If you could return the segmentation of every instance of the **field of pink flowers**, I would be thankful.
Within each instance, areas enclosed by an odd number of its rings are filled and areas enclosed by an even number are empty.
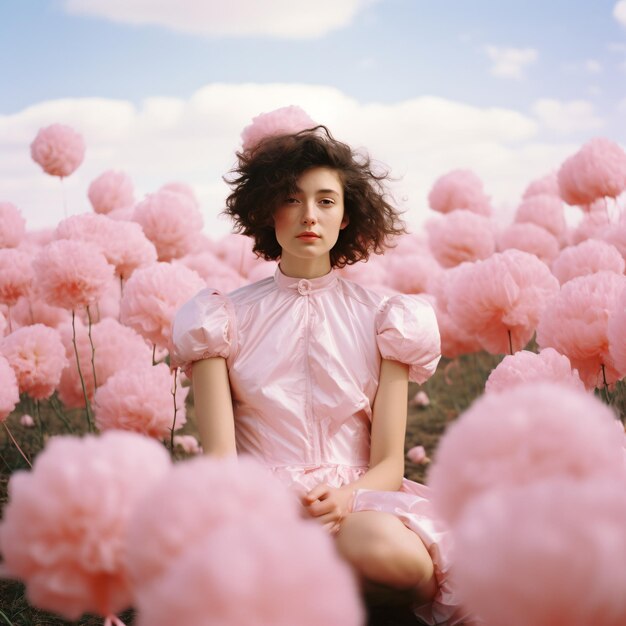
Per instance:
[[[0,624],[57,623],[95,614],[84,623],[122,624],[117,616],[132,607],[138,626],[201,625],[211,613],[220,624],[282,624],[358,626],[366,617],[355,580],[321,528],[301,520],[294,503],[268,473],[252,462],[232,463],[200,456],[188,378],[169,367],[170,327],[176,309],[207,285],[226,292],[273,274],[276,264],[256,259],[247,238],[234,234],[214,242],[202,233],[203,216],[192,190],[184,183],[170,183],[139,200],[126,173],[109,170],[92,182],[88,194],[93,211],[66,217],[51,231],[30,232],[17,206],[0,200],[0,416],[3,487],[0,545],[2,577],[22,583],[1,583]],[[405,235],[386,254],[338,271],[345,277],[386,293],[421,294],[432,303],[440,326],[443,358],[437,373],[421,390],[411,386],[407,476],[429,482],[436,510],[455,538],[454,576],[463,605],[490,626],[622,626],[626,621],[626,512],[623,380],[626,376],[626,153],[609,139],[594,138],[553,172],[527,186],[511,225],[496,225],[489,197],[474,172],[456,169],[437,180],[428,196],[433,215],[424,232]],[[79,132],[57,124],[41,130],[31,145],[31,155],[49,176],[67,177],[81,164],[85,147]],[[565,222],[564,203],[580,208],[580,220],[574,227]],[[396,624],[375,610],[369,623]],[[59,618],[36,617],[31,606]]]

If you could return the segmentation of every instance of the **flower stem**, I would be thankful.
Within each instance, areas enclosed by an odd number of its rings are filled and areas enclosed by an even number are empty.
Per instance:
[[[13,436],[6,423],[6,422],[2,421],[3,425],[7,432],[11,440],[16,447],[17,449],[28,465],[28,466],[32,468],[32,464],[31,463],[17,442]]]
[[[89,432],[94,432],[91,416],[91,408],[80,364],[79,356],[76,341],[75,318],[75,312],[72,308],[72,330],[73,332],[72,339],[77,365],[80,380],[85,401],[87,423]]]
[[[71,425],[62,411],[54,395],[49,397],[49,403],[53,410],[57,416],[62,422],[68,431],[69,433],[73,433],[73,429]]]
[[[170,437],[170,449],[172,454],[174,454],[174,433],[176,425],[177,413],[176,395],[177,387],[177,374],[178,370],[176,368],[173,373],[173,387],[171,392],[172,394],[174,406],[174,414]]]
[[[95,364],[95,348],[92,337],[92,322],[91,313],[88,305],[86,308],[88,319],[88,334],[91,347],[91,359],[92,371],[94,383],[94,393],[97,388],[97,382]]]
[[[511,330],[509,329],[507,329],[509,344],[509,350],[511,355],[513,355],[512,337]]]
[[[152,359],[152,364],[154,367],[157,363],[155,359],[156,348],[156,344],[153,344]]]

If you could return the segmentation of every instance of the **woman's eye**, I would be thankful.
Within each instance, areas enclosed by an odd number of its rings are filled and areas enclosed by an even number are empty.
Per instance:
[[[325,206],[331,206],[335,203],[334,202],[332,199],[326,198],[324,198],[319,201],[320,203],[321,204]]]
[[[286,204],[294,204],[298,202],[298,199],[293,197],[289,197],[291,198],[287,198],[285,201]]]

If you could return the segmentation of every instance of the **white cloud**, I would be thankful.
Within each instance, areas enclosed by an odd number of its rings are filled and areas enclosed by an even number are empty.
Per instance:
[[[548,98],[537,100],[532,107],[532,111],[546,129],[563,135],[596,130],[604,126],[604,121],[595,113],[592,102],[582,100],[576,100],[565,102]]]
[[[495,76],[505,78],[519,79],[523,78],[526,67],[536,61],[538,57],[538,53],[536,49],[530,48],[522,48],[500,47],[490,45],[486,45],[485,51],[490,59],[493,63],[490,72]]]
[[[590,73],[596,74],[603,72],[603,67],[601,63],[596,60],[592,59],[587,59],[584,64],[584,68]]]
[[[218,217],[228,190],[221,177],[232,167],[242,128],[258,113],[290,104],[300,104],[316,121],[327,124],[337,137],[353,145],[367,147],[372,156],[389,166],[393,175],[401,179],[392,187],[395,198],[404,199],[408,224],[418,227],[428,215],[426,198],[435,179],[455,167],[471,168],[484,179],[486,189],[496,204],[515,203],[529,181],[554,169],[578,147],[570,142],[547,144],[540,139],[537,120],[511,109],[477,107],[441,98],[422,97],[390,104],[361,104],[333,87],[292,84],[211,84],[197,91],[189,99],[149,98],[138,107],[123,101],[87,98],[44,102],[8,116],[0,116],[0,157],[0,199],[14,202],[23,212],[31,229],[55,225],[63,216],[60,181],[44,174],[30,158],[29,145],[40,127],[56,122],[70,124],[84,135],[88,147],[84,164],[64,182],[70,214],[91,210],[86,195],[89,183],[107,168],[126,170],[135,183],[138,198],[169,181],[178,180],[191,184],[199,197],[205,218],[205,231],[214,237],[227,233],[231,225],[223,218]]]
[[[290,0],[161,0],[157,2],[153,0],[64,0],[64,7],[69,13],[96,16],[123,23],[157,25],[177,31],[208,36],[263,36],[293,39],[307,39],[320,37],[331,31],[347,26],[364,7],[379,0],[317,0],[313,2],[296,2]]]
[[[626,0],[621,0],[615,4],[613,11],[613,16],[622,26],[626,27]]]

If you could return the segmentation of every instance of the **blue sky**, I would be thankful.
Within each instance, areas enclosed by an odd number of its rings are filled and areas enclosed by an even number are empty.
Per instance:
[[[61,121],[83,127],[99,155],[69,187],[78,196],[98,169],[125,165],[137,182],[138,194],[148,192],[160,179],[154,165],[141,167],[139,149],[134,162],[121,158],[129,151],[117,127],[119,158],[114,162],[115,143],[102,147],[91,126],[95,112],[81,113],[81,99],[100,98],[102,117],[110,119],[109,103],[128,103],[140,118],[147,98],[164,98],[189,103],[199,91],[210,85],[232,85],[224,106],[233,130],[231,144],[236,148],[237,130],[265,107],[271,85],[280,85],[288,104],[310,104],[327,97],[328,111],[334,111],[332,97],[350,98],[353,115],[371,116],[354,127],[338,114],[334,130],[368,146],[373,142],[403,177],[429,157],[418,147],[414,161],[395,156],[408,152],[396,136],[396,144],[385,144],[384,135],[397,134],[394,127],[376,136],[365,130],[372,124],[371,107],[379,104],[399,129],[419,125],[419,120],[404,120],[402,103],[414,103],[410,115],[423,115],[426,98],[437,98],[444,109],[449,104],[471,107],[478,119],[473,147],[460,152],[453,138],[443,132],[437,165],[453,167],[469,167],[474,160],[487,185],[493,179],[494,195],[502,203],[509,188],[512,203],[521,186],[591,136],[601,135],[626,143],[626,27],[616,16],[615,0],[438,1],[430,0],[337,0],[333,6],[344,5],[345,17],[335,19],[327,8],[328,23],[316,37],[315,17],[298,15],[305,3],[270,0],[264,3],[236,0],[240,16],[252,14],[254,5],[265,5],[273,22],[284,17],[288,23],[279,37],[267,30],[258,16],[250,19],[260,25],[252,34],[249,25],[237,32],[237,17],[230,17],[230,26],[203,29],[201,21],[213,22],[211,10],[218,12],[223,2],[193,0],[161,1],[183,20],[174,31],[166,16],[160,25],[147,23],[153,18],[147,0],[0,0],[0,168],[2,164],[2,128],[11,130],[11,156],[18,150],[17,141],[38,123]],[[44,221],[32,191],[35,170],[18,172],[13,164],[0,173],[0,195],[23,206],[40,226]],[[499,143],[509,151],[517,145],[528,154],[515,162],[517,177],[488,168],[498,155],[487,158],[484,143]],[[494,108],[520,115],[519,123],[534,124],[534,129],[496,137],[503,120],[490,127]],[[423,200],[436,173],[433,169],[428,178],[409,180],[409,199],[423,211]],[[334,89],[335,96],[309,93],[301,102],[293,101],[300,93],[289,85]],[[179,170],[164,162],[172,174],[202,188],[195,171]],[[259,86],[259,104],[255,109],[255,91],[246,91],[247,102],[241,103],[239,87],[250,83]],[[219,192],[205,187],[197,192],[207,203],[216,204]],[[125,21],[123,6],[139,5],[133,24]],[[450,125],[445,115],[464,116],[463,109],[442,114],[442,131]],[[481,142],[480,129],[487,124],[486,140]],[[218,182],[218,170],[207,174]],[[541,146],[541,158],[531,158]],[[101,154],[112,153],[110,164]],[[167,183],[168,169],[159,176]],[[153,136],[146,130],[144,142]],[[420,137],[405,137],[419,143]]]

